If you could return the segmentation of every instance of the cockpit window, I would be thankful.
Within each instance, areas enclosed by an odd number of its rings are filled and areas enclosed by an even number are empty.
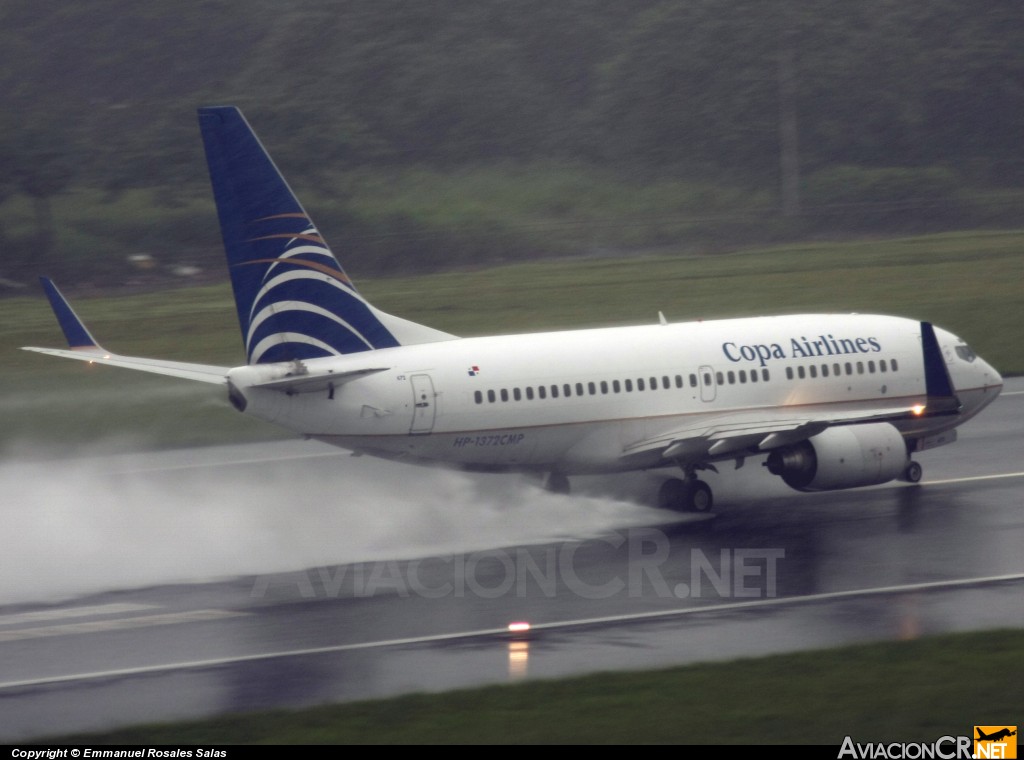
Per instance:
[[[967,344],[964,344],[955,346],[955,351],[960,358],[968,362],[972,362],[977,358],[975,353]]]

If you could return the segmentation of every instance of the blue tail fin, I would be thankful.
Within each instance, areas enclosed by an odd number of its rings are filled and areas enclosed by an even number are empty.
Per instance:
[[[199,108],[199,119],[248,362],[252,364],[315,358],[399,346],[394,329],[413,324],[380,313],[361,297],[239,110],[233,107]],[[432,339],[452,336],[436,333]]]

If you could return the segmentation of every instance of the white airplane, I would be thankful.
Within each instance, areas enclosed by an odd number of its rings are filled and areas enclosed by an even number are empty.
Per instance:
[[[548,489],[567,493],[571,474],[678,467],[684,477],[667,479],[659,492],[660,507],[704,511],[712,507],[711,488],[696,475],[720,462],[765,455],[767,470],[798,491],[830,490],[922,478],[913,453],[955,441],[956,428],[994,400],[1002,388],[1001,376],[957,337],[928,323],[892,316],[812,314],[667,324],[547,333],[461,338],[378,311],[359,294],[240,112],[235,107],[200,108],[199,117],[248,363],[234,368],[129,357],[110,353],[98,344],[50,280],[42,281],[71,350],[31,348],[27,350],[223,385],[234,408],[296,432],[362,454],[483,471],[523,471],[543,474]]]

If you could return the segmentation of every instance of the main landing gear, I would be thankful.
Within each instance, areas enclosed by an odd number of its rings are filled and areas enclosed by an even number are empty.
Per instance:
[[[687,479],[671,478],[665,481],[660,488],[658,496],[658,506],[663,509],[701,513],[710,512],[713,506],[713,497],[711,489],[705,482],[689,476]]]
[[[559,494],[570,494],[570,483],[568,477],[562,473],[558,472],[551,472],[544,478],[543,487],[548,492]]]
[[[670,478],[663,482],[658,493],[657,506],[662,509],[700,513],[709,513],[713,506],[713,497],[711,489],[706,482],[697,479],[691,471],[686,479]],[[562,494],[570,494],[570,483],[567,476],[560,472],[550,472],[544,476],[542,485],[545,490],[551,493]]]

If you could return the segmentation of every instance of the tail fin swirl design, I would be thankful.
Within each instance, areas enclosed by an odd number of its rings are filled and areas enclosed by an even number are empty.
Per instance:
[[[233,107],[200,108],[199,119],[248,362],[254,364],[331,356],[396,346],[400,343],[378,317],[382,315],[361,297],[239,110]]]

